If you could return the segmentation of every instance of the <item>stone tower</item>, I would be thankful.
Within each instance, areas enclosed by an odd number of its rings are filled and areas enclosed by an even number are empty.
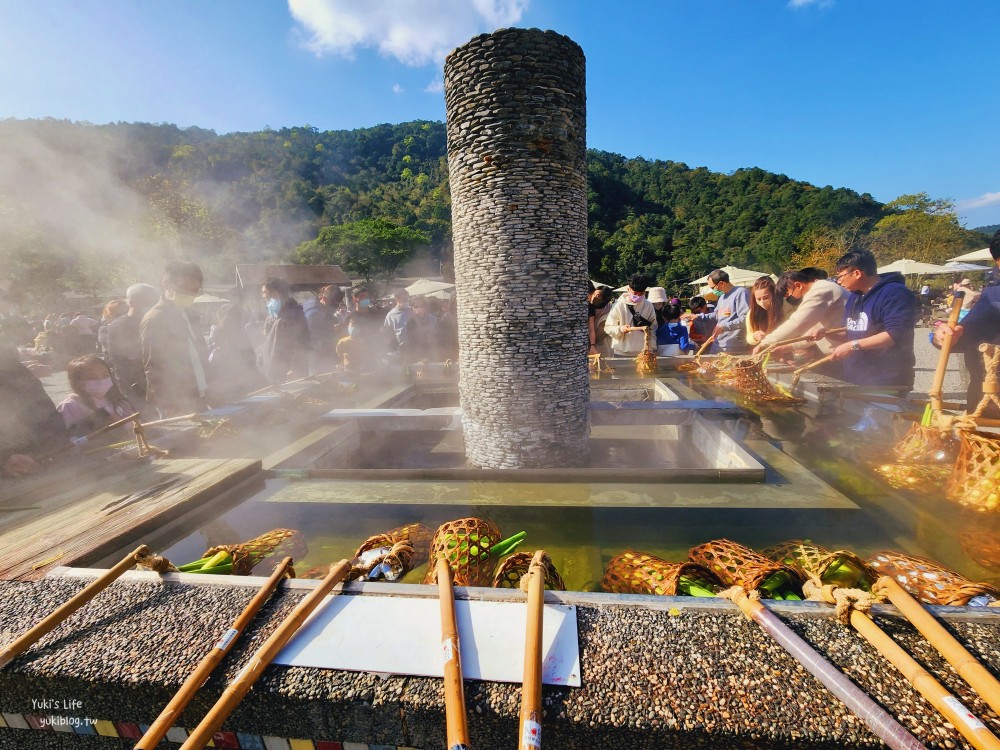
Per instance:
[[[445,64],[448,154],[452,208],[461,374],[460,388],[466,456],[471,464],[485,468],[540,468],[582,464],[588,457],[590,380],[587,365],[587,188],[585,126],[585,60],[581,48],[569,38],[550,31],[505,29],[475,38],[449,55]]]

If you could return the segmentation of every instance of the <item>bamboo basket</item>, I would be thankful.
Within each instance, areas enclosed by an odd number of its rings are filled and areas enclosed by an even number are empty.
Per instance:
[[[782,403],[790,404],[803,402],[803,400],[779,391],[769,381],[759,362],[751,358],[735,361],[722,377],[727,385],[745,394],[755,401],[759,402]]]
[[[614,374],[615,370],[604,362],[601,354],[596,354],[592,355],[588,355],[588,369],[591,379],[600,379],[602,374]]]
[[[722,583],[717,576],[704,566],[691,562],[673,563],[651,555],[631,550],[626,550],[610,560],[601,582],[602,590],[613,593],[644,594],[667,596],[677,596],[679,579],[683,576],[717,586],[721,587]]]
[[[951,460],[955,453],[955,442],[948,431],[932,427],[926,427],[914,421],[904,436],[894,447],[894,454],[897,462],[903,463],[944,462]]]
[[[388,562],[398,574],[391,580],[398,580],[414,569],[427,562],[433,533],[429,528],[419,523],[412,523],[368,538],[359,547],[355,553],[347,580],[355,580],[366,576],[377,565]],[[388,554],[367,560],[362,564],[358,564],[365,553],[382,548],[389,548]]]
[[[886,463],[873,466],[874,471],[893,488],[914,491],[929,495],[940,495],[943,488],[952,470],[947,466],[931,465],[908,463]]]
[[[816,576],[824,583],[834,583],[845,588],[860,588],[869,589],[879,576],[872,567],[856,554],[846,550],[831,551],[810,541],[790,540],[761,550],[763,555],[774,561],[795,569],[801,577]],[[844,568],[848,568],[851,574],[845,574]]]
[[[1000,500],[1000,440],[995,436],[971,430],[961,431],[961,443],[957,459],[948,482],[947,497],[951,500],[965,506],[981,511],[996,511]]]
[[[651,343],[654,335],[652,326],[647,326],[645,329],[644,348],[635,359],[636,365],[636,371],[638,375],[647,375],[655,373],[657,368],[657,357],[655,343]]]
[[[498,567],[492,583],[494,588],[519,588],[523,576],[527,574],[533,557],[533,553],[523,552],[515,552],[505,559]],[[553,590],[565,591],[566,587],[563,579],[547,554],[541,559],[545,572],[544,585],[546,589]]]
[[[305,555],[306,549],[305,543],[296,530],[278,528],[268,532],[246,542],[232,545],[221,545],[210,548],[201,557],[209,557],[224,550],[231,554],[233,562],[232,575],[250,575],[254,567],[264,559],[277,555],[293,557],[293,559],[300,559]]]
[[[994,528],[973,527],[963,530],[958,536],[961,546],[966,555],[972,559],[983,568],[993,571],[1000,571],[1000,532]]]
[[[726,539],[718,539],[692,548],[689,552],[689,560],[709,569],[727,586],[739,586],[748,592],[757,589],[773,574],[782,571],[788,573],[792,582],[801,583],[802,579],[796,569],[774,561],[749,548]]]
[[[424,583],[428,585],[437,581],[436,560],[443,559],[447,561],[452,571],[454,584],[464,586],[491,586],[493,579],[494,560],[491,555],[491,548],[501,540],[500,532],[496,525],[489,521],[474,517],[454,520],[441,525],[435,533],[431,542],[430,561]]]
[[[895,551],[888,550],[875,553],[867,562],[878,573],[892,578],[913,596],[925,604],[965,606],[972,598],[979,596],[988,596],[995,599],[1000,598],[1000,592],[990,584],[972,582],[956,572],[946,568],[929,559],[908,555]]]

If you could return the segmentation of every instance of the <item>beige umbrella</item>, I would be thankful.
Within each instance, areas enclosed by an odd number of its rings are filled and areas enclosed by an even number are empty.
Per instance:
[[[889,264],[878,268],[878,274],[897,272],[903,275],[926,275],[945,274],[954,273],[953,269],[940,265],[916,261],[909,259],[901,259]]]
[[[404,288],[412,296],[422,295],[425,296],[436,292],[449,291],[455,288],[454,284],[441,281],[436,281],[425,279],[420,279]]]
[[[755,281],[764,275],[776,280],[774,276],[765,272],[748,269],[743,269],[733,266],[726,266],[720,268],[729,275],[730,283],[736,286],[752,286]],[[690,285],[699,286],[707,284],[708,280],[708,274],[698,279],[689,282]]]
[[[969,261],[993,261],[989,248],[985,248],[980,250],[970,252],[948,259],[950,261],[956,261],[960,262]]]

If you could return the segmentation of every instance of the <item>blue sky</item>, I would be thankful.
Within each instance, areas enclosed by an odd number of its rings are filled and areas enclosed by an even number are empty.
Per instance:
[[[211,128],[220,133],[309,124],[320,129],[347,129],[417,119],[445,119],[441,75],[444,55],[473,36],[503,26],[551,28],[578,41],[588,60],[588,146],[632,156],[675,160],[724,172],[753,165],[817,184],[849,187],[884,201],[915,191],[953,200],[966,227],[1000,223],[1000,75],[990,39],[1000,24],[1000,3],[995,0],[687,0],[193,0],[0,0],[0,117],[52,117],[103,123],[113,121],[165,122]]]

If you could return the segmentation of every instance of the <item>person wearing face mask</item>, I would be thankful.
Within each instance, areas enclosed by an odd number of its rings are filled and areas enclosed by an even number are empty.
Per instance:
[[[95,355],[88,355],[71,360],[67,368],[68,381],[73,392],[57,405],[57,410],[62,416],[69,434],[73,437],[81,437],[97,430],[112,422],[136,413],[136,409],[114,384],[110,370],[101,358]]]
[[[146,400],[155,407],[161,417],[177,416],[200,411],[206,407],[207,383],[207,353],[204,337],[198,333],[199,322],[190,309],[201,290],[203,279],[201,269],[192,262],[171,262],[166,268],[162,283],[162,298],[143,317],[140,324],[140,338],[144,372],[146,377]]]
[[[775,283],[770,276],[761,276],[754,283],[750,291],[750,309],[746,319],[747,335],[747,342],[752,346],[756,346],[769,332],[774,330],[782,322],[784,315],[782,298],[777,296]]]
[[[262,297],[269,312],[264,324],[264,340],[258,351],[257,362],[260,372],[271,382],[277,384],[309,374],[310,339],[308,325],[301,305],[291,296],[288,284],[281,278],[268,278],[262,286]]]
[[[710,292],[716,299],[716,307],[713,312],[687,315],[682,319],[686,322],[690,320],[709,321],[715,324],[713,341],[709,353],[714,354],[724,353],[733,354],[744,354],[749,348],[745,335],[745,323],[749,310],[749,290],[744,287],[737,287],[731,283],[727,272],[721,269],[716,269],[709,274],[707,282]]]
[[[337,355],[340,360],[345,371],[356,374],[368,373],[373,370],[374,358],[371,349],[371,342],[361,334],[356,316],[352,314],[348,319],[346,330],[348,334],[337,343],[336,350]]]
[[[824,278],[819,278],[809,269],[783,272],[775,285],[775,295],[791,306],[792,310],[783,323],[761,338],[753,352],[757,353],[775,342],[815,333],[820,330],[841,327],[845,305],[850,294],[836,283]],[[817,344],[823,354],[827,354],[833,349],[825,339],[818,339]],[[813,349],[814,345],[808,341],[787,346],[797,350]],[[777,354],[787,351],[788,347],[782,346],[772,350]]]
[[[605,322],[605,332],[611,339],[611,347],[615,356],[632,357],[643,351],[645,344],[647,328],[656,326],[656,311],[652,303],[646,298],[645,293],[648,287],[648,280],[643,274],[636,274],[631,277],[626,292],[615,302]]]

